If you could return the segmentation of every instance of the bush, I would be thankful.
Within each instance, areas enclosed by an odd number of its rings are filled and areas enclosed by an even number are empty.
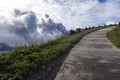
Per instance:
[[[70,30],[69,34],[71,35],[76,33],[76,31],[72,30]]]

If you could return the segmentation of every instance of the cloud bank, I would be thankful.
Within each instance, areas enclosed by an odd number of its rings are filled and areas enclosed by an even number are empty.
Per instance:
[[[13,46],[23,44],[29,44],[45,42],[49,40],[50,40],[54,39],[63,35],[66,35],[68,33],[65,27],[62,23],[56,23],[50,18],[48,14],[46,14],[44,18],[43,17],[40,23],[38,18],[37,18],[35,13],[31,11],[23,11],[16,9],[14,11],[10,13],[8,11],[9,15],[9,18],[8,15],[6,16],[1,15],[0,18],[1,18],[0,23],[0,43],[6,46],[6,45]],[[2,45],[1,47],[3,47]]]

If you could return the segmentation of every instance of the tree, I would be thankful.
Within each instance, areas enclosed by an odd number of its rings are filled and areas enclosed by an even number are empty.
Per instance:
[[[76,33],[76,31],[72,30],[71,29],[69,34],[71,35]]]

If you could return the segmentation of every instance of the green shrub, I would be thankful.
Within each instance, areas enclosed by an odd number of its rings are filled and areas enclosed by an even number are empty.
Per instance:
[[[76,31],[72,30],[70,30],[69,34],[71,35],[76,33]]]

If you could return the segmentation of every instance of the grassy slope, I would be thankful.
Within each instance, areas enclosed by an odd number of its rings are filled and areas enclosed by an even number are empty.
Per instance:
[[[89,29],[91,30],[82,31],[81,33],[73,34],[75,35],[70,35],[56,39],[57,40],[53,40],[43,44],[33,45],[28,46],[30,47],[26,46],[22,46],[13,50],[7,54],[1,57],[0,58],[0,80],[9,80],[7,79],[16,80],[20,80],[18,79],[22,80],[23,75],[28,75],[30,74],[37,68],[38,64],[41,64],[46,62],[50,60],[54,60],[62,54],[68,49],[74,46],[74,44],[76,44],[82,37],[83,36],[93,31],[98,30],[96,29]]]
[[[107,33],[107,38],[118,47],[120,48],[120,24],[118,25],[111,31]]]

